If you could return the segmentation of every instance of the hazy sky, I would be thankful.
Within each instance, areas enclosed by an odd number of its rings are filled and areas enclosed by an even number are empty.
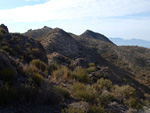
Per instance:
[[[65,30],[76,34],[80,34],[88,29],[101,33],[108,37],[120,37],[126,39],[136,38],[139,39],[150,40],[150,0],[0,0],[0,23],[5,23],[8,27],[10,32],[24,32],[30,29],[36,29],[40,28],[44,26],[48,26],[53,28],[55,27],[59,27]]]

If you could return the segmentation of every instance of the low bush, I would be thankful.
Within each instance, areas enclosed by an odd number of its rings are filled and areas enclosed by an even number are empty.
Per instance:
[[[113,89],[114,96],[118,99],[118,100],[123,101],[130,98],[131,97],[137,96],[136,95],[136,90],[132,87],[128,85],[121,86],[115,85]]]
[[[58,87],[55,87],[57,91],[57,92],[61,93],[64,97],[65,98],[69,98],[70,97],[70,93],[69,93],[68,89],[60,86],[56,86]]]
[[[95,72],[96,71],[96,67],[90,67],[86,69],[88,73]]]
[[[16,53],[15,52],[13,49],[7,46],[3,46],[2,49],[8,52],[11,56],[15,56]]]
[[[47,71],[48,69],[48,74],[52,74],[53,72],[53,71],[57,70],[59,66],[56,64],[50,64],[49,66],[48,64]]]
[[[33,73],[32,78],[36,86],[41,86],[41,85],[44,81],[44,77],[41,75],[37,73],[35,74],[34,75]]]
[[[92,105],[88,111],[88,113],[106,113],[104,107],[102,107],[99,105],[93,105],[93,107]]]
[[[32,52],[34,56],[38,56],[39,52],[40,52],[38,48],[34,48],[33,47]]]
[[[72,93],[78,100],[87,101],[91,101],[92,97],[92,92],[90,92],[89,88],[83,84],[78,82],[76,83],[74,83],[71,89]]]
[[[40,59],[37,59],[33,60],[29,63],[32,65],[36,67],[43,72],[46,71],[47,67],[47,66],[44,62],[39,60]]]
[[[52,72],[54,73],[52,73],[54,81],[59,80],[67,80],[70,76],[70,72],[68,68],[64,66],[61,66],[57,68],[58,69]]]
[[[74,71],[73,72],[72,77],[76,79],[77,81],[87,83],[89,82],[89,79],[87,71],[83,68],[79,67],[76,67]]]
[[[95,65],[96,64],[92,63],[87,64],[90,66],[88,67],[95,67]]]
[[[27,76],[33,76],[33,75],[38,73],[38,70],[35,66],[31,65],[28,65],[24,66],[24,71]]]
[[[14,49],[16,49],[14,50],[20,53],[21,53],[21,46],[20,45],[16,45]]]
[[[107,107],[110,102],[116,98],[109,92],[106,91],[104,92],[100,95],[99,95],[98,99],[99,98],[98,100],[99,104],[104,105],[102,106]]]
[[[103,90],[107,90],[110,91],[112,87],[112,82],[109,80],[101,78],[101,79],[98,80],[97,83],[94,84],[93,87],[98,93],[99,91],[99,94],[101,94]]]
[[[88,73],[90,73],[96,71],[97,68],[96,67],[94,63],[89,63],[89,67],[86,69]]]
[[[142,104],[140,104],[136,98],[132,97],[131,97],[124,102],[124,103],[128,105],[130,108],[135,109],[142,109]]]

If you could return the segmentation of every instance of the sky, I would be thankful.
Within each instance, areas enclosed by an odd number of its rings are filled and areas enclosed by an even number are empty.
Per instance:
[[[4,24],[8,26],[10,32],[18,32],[23,33],[30,29],[38,29],[44,26],[52,27],[53,28],[58,27],[63,29],[68,32],[71,32],[75,34],[79,35],[88,29],[103,34],[108,37],[119,37],[125,39],[130,39],[134,38],[138,39],[149,40],[150,42],[150,0],[0,0],[0,24]]]

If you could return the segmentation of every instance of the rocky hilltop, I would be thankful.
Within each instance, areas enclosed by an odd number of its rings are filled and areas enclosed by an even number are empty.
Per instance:
[[[41,38],[42,37],[48,34],[49,34],[49,33],[52,29],[52,28],[45,26],[43,28],[34,30],[31,29],[24,33],[22,34],[29,37],[33,37],[35,39]]]
[[[80,38],[88,38],[100,40],[105,42],[114,43],[112,42],[105,36],[99,33],[94,32],[90,30],[86,30],[83,34],[80,35]]]
[[[73,60],[75,60],[79,58],[84,58],[85,61],[89,63],[91,62],[96,63],[100,62],[99,63],[99,64],[105,60],[101,58],[99,54],[97,54],[93,51],[87,48],[81,44],[76,40],[72,37],[68,33],[61,29],[57,28],[53,30],[48,34],[48,35],[40,39],[41,43],[44,47],[46,50],[47,54],[52,54],[53,52],[57,52]],[[98,56],[98,60],[97,58]]]

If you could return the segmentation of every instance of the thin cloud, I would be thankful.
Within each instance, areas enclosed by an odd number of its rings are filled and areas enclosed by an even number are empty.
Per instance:
[[[38,5],[21,7],[13,9],[7,10],[0,10],[0,15],[4,15],[0,17],[0,22],[37,22],[53,20],[61,20],[76,19],[80,19],[92,17],[101,18],[117,17],[122,16],[137,14],[146,12],[150,12],[150,4],[149,0],[51,0],[43,4]],[[25,0],[28,1],[30,0]]]

